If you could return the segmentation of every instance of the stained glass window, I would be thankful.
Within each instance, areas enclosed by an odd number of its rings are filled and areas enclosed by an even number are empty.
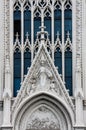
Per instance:
[[[31,42],[31,12],[27,6],[24,12],[24,38],[25,40],[26,36],[27,31],[29,35],[29,39]]]
[[[57,36],[57,32],[59,32],[60,36],[60,41],[62,37],[62,22],[61,18],[62,20],[62,15],[61,10],[59,5],[57,5],[55,10],[54,13],[54,40],[56,40]]]
[[[65,53],[65,78],[66,86],[68,90],[70,95],[72,95],[72,54],[69,48],[68,47]]]
[[[26,49],[24,53],[24,74],[27,74],[28,68],[29,66],[30,68],[31,62],[31,51],[30,53],[29,49]]]
[[[20,89],[21,75],[21,54],[18,49],[17,49],[15,53],[14,54],[14,98],[16,96],[19,89]]]
[[[14,12],[14,40],[15,42],[16,34],[17,32],[19,34],[19,38],[21,41],[21,11],[20,13],[19,7],[16,7],[15,11]]]

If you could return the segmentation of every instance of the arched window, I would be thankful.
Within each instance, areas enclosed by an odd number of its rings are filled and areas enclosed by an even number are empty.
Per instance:
[[[61,41],[62,35],[62,16],[61,7],[61,3],[58,4],[58,2],[55,6],[54,15],[54,40],[56,40],[57,36],[58,31],[59,32],[60,38]]]
[[[61,75],[62,73],[62,78],[65,83],[66,88],[69,90],[69,94],[72,95],[72,46],[71,48],[72,44],[72,5],[70,1],[71,0],[67,0],[64,4],[64,6],[61,6],[61,5],[60,1],[56,1],[54,5],[55,6],[54,13],[54,34],[55,46],[54,61],[56,66],[58,66],[58,71]],[[59,47],[59,50],[62,50],[60,51],[58,51],[58,50]],[[64,27],[61,26],[64,25]],[[63,11],[63,16],[62,14]],[[61,54],[62,52],[62,56]]]
[[[19,35],[19,39],[21,40],[21,17],[20,6],[17,6],[14,8],[14,40],[15,42],[16,33],[20,34]],[[19,3],[17,4],[19,5]]]
[[[16,96],[19,89],[20,89],[21,77],[21,54],[19,50],[20,49],[16,49],[14,53],[14,98]]]
[[[14,50],[13,54],[14,54],[14,94],[15,97],[17,94],[17,90],[19,90],[20,85],[20,81],[23,81],[25,73],[26,75],[27,73],[27,68],[30,67],[33,60],[39,48],[40,42],[40,33],[37,32],[41,31],[41,24],[43,27],[43,23],[41,22],[44,22],[44,27],[45,25],[44,31],[47,31],[48,33],[49,34],[45,33],[45,42],[48,52],[52,58],[55,65],[58,69],[59,74],[62,74],[62,79],[65,84],[66,88],[69,89],[69,94],[72,95],[72,52],[73,54],[72,45],[72,4],[70,0],[66,0],[66,2],[65,2],[61,0],[56,0],[55,2],[51,0],[49,1],[45,0],[41,0],[37,2],[36,1],[32,2],[28,0],[22,1],[23,2],[17,0],[14,5],[14,15],[13,13],[14,19],[14,45],[13,43]],[[17,48],[20,51],[16,51]],[[48,34],[49,35],[49,38],[48,40]],[[17,71],[18,69],[19,67],[19,71]],[[21,8],[22,6],[22,10]],[[17,64],[18,62],[18,66]]]
[[[50,9],[47,8],[44,13],[45,13],[44,22],[45,29],[48,33],[50,41],[51,41],[51,13]]]
[[[28,4],[25,4],[28,6],[25,6],[24,13],[24,40],[28,31],[29,37],[30,42],[31,40],[31,15],[30,6],[29,8]]]
[[[64,13],[64,35],[65,45],[67,48],[65,51],[65,83],[67,84],[65,84],[68,90],[69,90],[69,94],[72,95],[72,47],[71,49],[72,43],[71,44],[72,40],[72,5],[70,1],[66,1],[64,7],[65,8]]]
[[[21,53],[19,47],[21,39],[21,16],[20,5],[18,1],[14,6],[14,48],[15,46],[13,54],[14,56],[13,55],[14,60],[13,64],[14,62],[14,73],[13,77],[14,81],[13,84],[14,82],[14,94],[13,92],[14,98],[17,94],[17,92],[20,88],[21,76]]]
[[[70,34],[70,38],[72,42],[72,6],[70,1],[68,2],[66,2],[65,5],[64,18],[64,37],[66,42],[67,35],[68,31]]]
[[[67,49],[65,53],[65,80],[66,86],[68,90],[70,95],[72,95],[72,53],[70,49],[71,48],[67,48]]]
[[[41,24],[41,20],[40,13],[41,13],[38,7],[34,12],[34,42],[36,40],[37,36],[37,31],[38,33],[41,29],[40,28]]]

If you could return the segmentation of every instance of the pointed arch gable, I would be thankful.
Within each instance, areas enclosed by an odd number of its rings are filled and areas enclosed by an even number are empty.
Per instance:
[[[64,118],[67,124],[71,124],[71,126],[67,126],[66,130],[68,129],[68,130],[72,128],[70,127],[74,125],[74,115],[68,106],[60,99],[56,97],[52,94],[50,94],[46,92],[42,92],[40,93],[34,94],[34,95],[26,99],[22,102],[18,108],[14,117],[12,118],[14,119],[13,122],[13,126],[15,126],[15,129],[16,130],[17,130],[16,127],[17,128],[19,127],[15,125],[19,125],[20,125],[19,120],[20,122],[23,116],[24,119],[24,115],[26,111],[30,109],[31,111],[27,113],[33,113],[34,109],[36,109],[36,107],[39,107],[41,105],[45,105],[49,108],[56,114],[60,113],[59,114],[63,113],[62,114],[63,118],[62,119]],[[59,116],[59,120],[61,120],[60,118]]]
[[[31,104],[35,104],[36,100],[39,104],[41,100],[46,101],[48,97],[48,102],[51,102],[52,100],[52,107],[54,103],[59,105],[57,105],[58,108],[61,104],[62,110],[62,112],[67,113],[68,113],[68,118],[70,117],[72,124],[74,121],[74,110],[73,105],[70,98],[69,97],[66,91],[65,91],[65,87],[64,87],[62,82],[60,78],[58,73],[57,72],[55,66],[54,68],[54,64],[52,64],[52,61],[47,51],[46,50],[44,45],[41,45],[36,57],[26,77],[23,84],[22,85],[18,95],[14,103],[12,110],[13,115],[12,116],[14,120],[13,119],[13,124],[15,124],[15,122],[18,116],[18,113],[26,111],[24,110],[25,108],[25,106],[30,105],[31,107]],[[34,91],[31,95],[27,95],[28,89],[26,83],[26,82],[28,83],[30,82],[26,80],[30,80],[30,77],[27,76],[32,76],[33,78],[33,73],[34,71],[33,66],[35,69],[35,65],[37,66],[38,62],[36,61],[39,61],[40,56],[44,57],[42,56],[44,55],[46,55],[46,56],[48,59],[49,60],[45,62],[51,64],[50,66],[52,66],[51,69],[49,68],[50,71],[53,67],[53,73],[58,77],[56,81],[56,82],[60,83],[61,90],[60,92],[64,93],[61,97],[58,95],[54,95],[52,91],[50,94],[50,92],[46,90],[47,91],[36,91],[36,92]],[[49,74],[48,72],[49,76],[53,76],[52,75],[49,71]],[[22,116],[22,113],[19,115]],[[43,61],[44,58],[42,58]],[[61,109],[60,107],[59,110]],[[71,123],[66,123],[69,124]],[[40,55],[42,54],[43,54],[43,55]],[[63,90],[64,92],[62,92]],[[63,95],[63,99],[62,97]],[[63,111],[65,110],[65,112]],[[29,109],[29,106],[28,107]],[[61,114],[61,111],[60,112]]]

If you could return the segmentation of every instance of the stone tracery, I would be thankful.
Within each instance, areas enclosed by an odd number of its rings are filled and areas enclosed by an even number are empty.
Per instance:
[[[57,31],[57,35],[56,39],[54,39],[54,35],[56,35],[53,29],[54,27],[53,19],[55,22],[54,15],[55,11],[57,10],[64,13],[68,5],[68,7],[72,12],[72,4],[70,0],[63,2],[65,1],[61,1],[57,0],[52,2],[48,0],[42,0],[38,1],[38,0],[32,2],[27,0],[25,1],[19,2],[21,1],[16,1],[14,5],[14,11],[16,11],[16,7],[18,7],[20,12],[21,12],[21,33],[20,35],[21,39],[17,38],[14,43],[14,50],[18,47],[21,53],[21,80],[22,82],[24,78],[24,74],[25,74],[23,70],[24,70],[24,54],[27,48],[28,48],[28,52],[30,57],[29,60],[31,60],[30,62],[32,63],[33,60],[36,55],[38,50],[40,46],[40,30],[42,22],[44,23],[47,18],[48,22],[48,23],[51,24],[50,31],[51,32],[53,33],[49,34],[49,32],[45,31],[45,41],[46,47],[53,61],[56,61],[55,64],[57,68],[58,64],[56,64],[57,60],[55,56],[57,55],[58,51],[58,49],[61,54],[61,57],[62,63],[58,63],[63,65],[58,69],[62,71],[59,71],[60,74],[62,74],[62,79],[64,83],[66,79],[65,72],[65,54],[68,47],[70,51],[71,49],[71,55],[73,51],[72,46],[72,42],[70,38],[70,35],[69,36],[65,34],[63,26],[61,32]],[[24,34],[26,32],[22,32],[24,31],[24,21],[22,19],[24,16],[23,12],[26,11],[27,6],[31,14],[31,32]],[[39,31],[35,32],[36,27],[34,28],[35,24],[34,26],[35,21],[34,23],[35,19],[38,25],[37,19],[40,22]],[[64,22],[64,16],[61,16],[62,22],[63,24]],[[70,34],[69,29],[67,33],[67,34],[69,33]],[[37,35],[32,35],[35,33],[37,33]],[[50,23],[49,22],[49,20],[52,21],[51,23]],[[46,30],[46,27],[44,27],[44,30]],[[25,36],[26,35],[25,39],[23,36],[23,35]],[[65,41],[64,38],[64,37],[66,37]],[[62,33],[62,34],[59,33],[63,32]],[[53,13],[53,18],[52,16]],[[30,63],[29,66],[30,68]],[[21,7],[22,5],[22,9]],[[30,33],[32,34],[29,34]]]

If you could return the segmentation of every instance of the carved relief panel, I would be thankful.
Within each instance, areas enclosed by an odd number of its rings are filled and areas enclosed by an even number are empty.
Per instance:
[[[30,116],[28,121],[27,122],[26,130],[60,130],[60,125],[58,120],[52,112],[44,106],[43,106],[39,108]]]

